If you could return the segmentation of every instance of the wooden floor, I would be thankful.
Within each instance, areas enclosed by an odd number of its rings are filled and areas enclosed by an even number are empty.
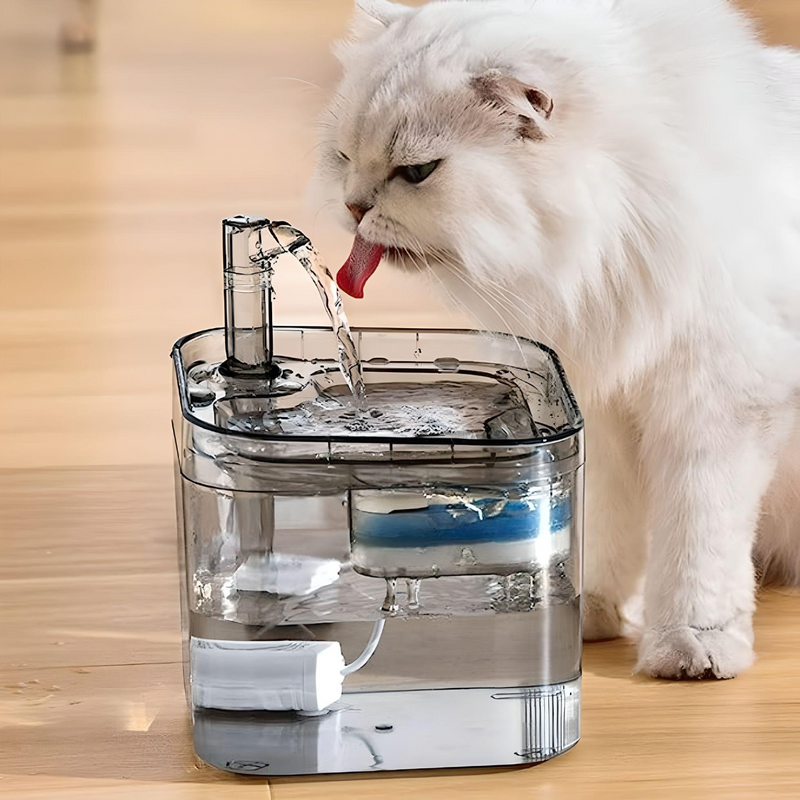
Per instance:
[[[350,0],[108,0],[100,3],[98,51],[63,57],[56,46],[61,0],[1,0],[0,13],[0,630],[0,793],[15,797],[189,797],[359,798],[394,797],[534,798],[800,797],[800,594],[786,590],[763,594],[756,619],[758,664],[733,682],[669,684],[632,677],[633,649],[623,641],[586,647],[582,743],[566,756],[536,768],[310,780],[241,780],[216,772],[194,758],[181,682],[170,450],[170,345],[180,334],[220,323],[219,220],[240,211],[285,216],[310,232],[335,265],[344,257],[348,240],[304,204],[303,189],[313,164],[314,119],[336,74],[327,44],[344,31]],[[380,271],[365,302],[348,310],[359,324],[454,325],[460,320],[415,279]],[[286,322],[322,322],[317,302],[305,276],[285,274],[279,278],[279,316]],[[800,44],[800,0],[763,0],[755,6],[772,40]]]

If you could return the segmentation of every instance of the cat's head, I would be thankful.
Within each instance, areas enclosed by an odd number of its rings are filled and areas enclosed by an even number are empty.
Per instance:
[[[363,285],[383,256],[396,265],[411,269],[431,269],[443,276],[455,270],[475,284],[499,271],[528,270],[547,239],[548,214],[559,214],[551,193],[540,189],[557,176],[565,157],[559,135],[567,106],[560,107],[559,94],[573,74],[546,35],[534,36],[530,2],[452,0],[411,8],[383,0],[359,0],[355,36],[336,48],[344,69],[343,78],[323,120],[317,183],[323,198],[357,237],[353,252],[339,275],[340,286],[354,296],[362,296]]]

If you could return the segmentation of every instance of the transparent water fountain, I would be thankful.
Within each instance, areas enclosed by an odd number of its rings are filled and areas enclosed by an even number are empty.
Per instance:
[[[334,281],[305,236],[286,224],[236,216],[224,222],[225,327],[191,334],[175,343],[174,433],[186,686],[193,717],[195,750],[204,760],[226,771],[260,775],[303,774],[535,763],[560,754],[578,742],[580,700],[583,421],[556,355],[540,343],[475,331],[348,329]],[[333,328],[272,326],[272,281],[275,269],[298,269],[307,269],[331,315]]]

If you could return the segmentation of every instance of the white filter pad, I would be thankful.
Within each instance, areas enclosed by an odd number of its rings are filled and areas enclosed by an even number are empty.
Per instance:
[[[333,559],[322,559],[313,557],[275,552],[268,555],[251,556],[235,571],[234,580],[236,588],[241,591],[268,592],[285,596],[305,596],[333,583],[338,579],[341,567],[341,563]]]

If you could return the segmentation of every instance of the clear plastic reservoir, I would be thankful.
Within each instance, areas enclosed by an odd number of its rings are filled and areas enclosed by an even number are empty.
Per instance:
[[[581,634],[580,616],[583,477],[582,418],[554,353],[537,343],[505,336],[463,331],[355,330],[354,340],[363,368],[366,400],[355,400],[338,369],[337,339],[327,329],[275,328],[270,344],[285,393],[264,391],[265,382],[226,370],[225,331],[216,329],[185,337],[174,346],[176,480],[183,575],[182,590],[188,696],[193,705],[196,749],[205,760],[231,772],[285,774],[531,763],[547,759],[571,747],[579,737]],[[380,619],[386,622],[376,652],[363,668],[345,678],[342,698],[319,716],[263,708],[266,677],[253,670],[246,680],[203,670],[198,642],[314,641],[340,643],[346,662],[356,659]],[[221,700],[230,689],[238,699],[234,709]]]

